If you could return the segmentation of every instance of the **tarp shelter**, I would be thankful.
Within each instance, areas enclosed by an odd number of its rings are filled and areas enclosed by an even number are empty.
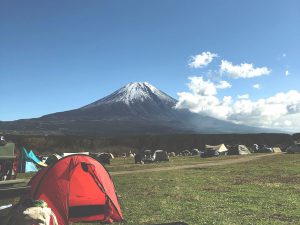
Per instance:
[[[231,146],[228,151],[228,154],[233,155],[244,155],[251,154],[251,153],[248,148],[244,145],[233,145],[235,146]]]
[[[122,214],[115,191],[115,188],[110,176],[104,167],[95,159],[86,155],[79,154],[67,156],[61,159],[54,164],[42,170],[38,173],[30,180],[29,184],[32,188],[30,196],[35,200],[43,199],[54,212],[58,220],[58,225],[66,225],[72,222],[87,222],[92,221],[109,222],[116,222],[124,220]]]
[[[201,156],[212,156],[227,155],[228,150],[224,144],[221,144],[219,145],[214,146],[210,145],[205,145],[205,150],[203,155]]]
[[[156,150],[153,155],[154,162],[155,161],[169,161],[169,157],[167,152],[163,150]]]

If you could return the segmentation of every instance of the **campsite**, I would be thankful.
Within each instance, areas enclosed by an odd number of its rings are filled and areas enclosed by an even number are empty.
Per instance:
[[[0,225],[93,225],[100,224],[125,225],[300,225],[300,62],[300,0],[279,0],[275,1],[203,0],[53,0],[49,1],[31,0],[0,0],[0,98]]]
[[[233,147],[235,152],[242,148],[242,154],[229,155],[221,155],[217,157],[185,156],[180,155],[170,157],[168,161],[163,161],[144,164],[135,164],[133,158],[114,157],[110,159],[110,164],[104,164],[105,169],[109,172],[116,190],[116,198],[125,221],[120,223],[116,221],[115,224],[146,225],[167,223],[181,221],[189,225],[208,224],[237,224],[237,221],[242,221],[248,224],[295,224],[299,219],[299,212],[300,206],[298,201],[299,195],[299,176],[300,170],[297,165],[300,161],[300,154],[272,153],[260,153],[244,154],[244,147]],[[49,195],[57,194],[59,189],[55,189],[55,173],[51,172],[46,180],[39,176],[34,179],[41,179],[49,189]],[[36,182],[41,190],[43,186],[39,181],[32,180],[36,172],[30,171],[26,173],[18,173],[17,178],[30,180],[34,188]],[[61,165],[72,165],[71,160],[67,164],[63,162],[78,156],[67,153],[66,156],[58,161]],[[5,205],[9,203],[17,203],[18,198],[0,200],[0,205]],[[55,171],[52,166],[48,169],[41,165],[39,169],[41,174],[47,174],[47,170]],[[78,191],[86,189],[85,193],[92,193],[92,185],[82,186]],[[28,153],[32,162],[40,163],[33,155]],[[83,223],[78,222],[73,224],[97,224],[97,222]],[[58,167],[58,170],[65,174],[64,169]],[[47,188],[41,194],[46,197]],[[91,158],[84,153],[79,156]],[[72,219],[69,223],[75,222],[81,220]],[[85,216],[79,211],[73,211],[80,215]],[[223,153],[224,146],[219,147]],[[213,147],[207,146],[210,152]],[[93,200],[89,197],[89,204]],[[60,211],[61,215],[67,215]],[[87,167],[87,171],[92,170]],[[88,180],[83,182],[88,184]],[[26,151],[23,147],[22,152]]]

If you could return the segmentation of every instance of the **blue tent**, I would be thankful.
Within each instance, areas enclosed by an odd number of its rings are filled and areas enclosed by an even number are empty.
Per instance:
[[[34,162],[37,164],[41,165],[42,166],[48,166],[42,162],[34,153],[31,149],[29,153],[28,152],[28,157]]]
[[[38,170],[35,164],[36,164],[25,148],[23,146],[21,153],[20,162],[20,172],[26,173],[29,172],[37,172]]]

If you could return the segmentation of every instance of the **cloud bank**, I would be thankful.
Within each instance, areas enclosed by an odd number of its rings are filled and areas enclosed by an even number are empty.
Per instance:
[[[221,99],[217,96],[218,91],[225,87],[229,88],[231,86],[227,81],[222,81],[219,83],[215,83],[209,80],[206,80],[201,77],[189,77],[190,82],[188,84],[190,92],[178,92],[179,100],[176,106],[178,108],[186,108],[193,112],[237,123],[246,125],[270,128],[279,128],[292,131],[300,130],[300,92],[293,90],[283,93],[285,92],[278,93],[268,98],[263,99],[259,99],[255,101],[251,100],[247,94],[238,96],[234,101],[232,96],[226,96]]]

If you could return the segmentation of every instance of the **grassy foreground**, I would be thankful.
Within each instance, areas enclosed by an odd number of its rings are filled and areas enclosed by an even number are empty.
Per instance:
[[[275,155],[246,163],[240,164],[213,167],[202,169],[194,169],[167,171],[154,173],[136,174],[132,174],[124,176],[114,176],[113,179],[117,188],[118,192],[121,196],[120,201],[127,224],[147,224],[182,220],[191,225],[208,224],[300,224],[300,155],[285,155]]]
[[[142,225],[176,221],[184,221],[190,225],[211,224],[300,224],[300,154],[296,155],[281,154],[266,157],[245,163],[231,165],[189,169],[121,175],[117,175],[112,177],[116,187],[125,220],[124,224],[133,225]],[[128,162],[123,162],[117,159],[107,168],[111,171],[117,171],[125,166],[131,170],[140,169],[146,165],[132,165]],[[163,163],[152,166],[169,166],[182,164],[185,158],[174,159],[169,165]],[[192,163],[196,163],[199,158],[186,159]],[[82,223],[82,225],[87,225],[90,223]],[[225,158],[216,160],[227,160]]]

